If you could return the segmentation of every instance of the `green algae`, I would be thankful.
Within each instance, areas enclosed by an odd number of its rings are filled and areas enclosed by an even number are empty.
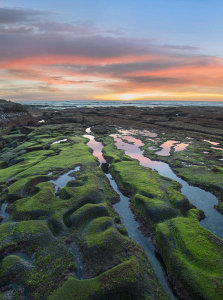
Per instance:
[[[155,235],[157,244],[160,252],[171,275],[175,280],[177,282],[178,288],[184,287],[193,299],[222,299],[223,290],[223,286],[222,282],[223,278],[223,272],[222,268],[223,260],[223,241],[201,226],[197,220],[197,212],[191,214],[188,218],[182,217],[175,218],[161,223],[156,226]]]
[[[1,261],[0,268],[0,275],[1,285],[5,284],[13,278],[14,280],[19,281],[21,280],[23,275],[33,267],[30,263],[20,257],[16,255],[8,255]]]
[[[48,227],[44,221],[32,220],[28,220],[30,221],[12,222],[14,223],[8,222],[4,223],[0,225],[0,255],[6,251],[8,251],[9,246],[10,248],[16,247],[21,243],[25,243],[29,244],[35,242],[40,243],[44,243],[48,240],[49,242],[51,238],[51,233]]]
[[[199,210],[191,209],[190,205],[179,191],[179,185],[171,181],[167,182],[166,179],[151,171],[146,171],[134,161],[111,160],[111,170],[119,185],[125,193],[132,195],[132,205],[136,213],[143,217],[144,226],[153,224],[155,235],[155,242],[166,266],[173,283],[177,287],[179,294],[188,293],[192,299],[221,299],[223,292],[223,284],[222,286],[223,273],[221,268],[223,261],[223,244],[222,240],[201,226],[198,221],[204,216]],[[201,185],[204,180],[199,173],[204,167],[196,166],[198,172],[194,171],[190,183],[194,177],[198,176],[194,181],[198,182],[199,175],[201,179]],[[222,167],[213,168],[222,181]],[[169,204],[172,208],[179,209],[173,214],[167,213]],[[110,157],[109,152],[112,147],[106,148],[105,145],[104,155]],[[190,169],[185,167],[179,169],[179,172],[186,169]],[[215,177],[209,182],[215,182]],[[188,171],[188,177],[192,173]],[[211,177],[210,171],[207,175]],[[120,158],[123,152],[120,151]],[[168,157],[162,160],[168,160]],[[167,198],[166,202],[162,200]]]
[[[223,168],[216,166],[217,167],[212,167],[212,171],[208,170],[206,166],[189,166],[187,167],[181,168],[177,168],[175,169],[178,174],[182,177],[189,181],[190,183],[201,186],[204,186],[211,191],[216,193],[217,195],[220,190],[222,190],[223,178]]]
[[[113,148],[111,139],[105,139],[105,145],[103,152],[106,158],[108,157],[111,161],[111,170],[117,180],[119,185],[124,192],[132,196],[131,202],[137,213],[146,218],[150,225],[153,225],[161,220],[171,218],[188,210],[189,206],[188,200],[180,193],[180,185],[173,181],[160,176],[157,172],[151,171],[150,169],[140,166],[136,160],[121,160],[123,152],[116,148],[116,158],[112,160],[112,154],[109,153]],[[117,158],[119,153],[119,161]]]
[[[99,299],[103,300],[108,299],[139,299],[149,299],[149,295],[153,299],[168,299],[158,291],[155,292],[151,290],[146,290],[145,294],[141,291],[145,290],[146,283],[148,283],[144,277],[143,270],[137,260],[132,258],[111,269],[92,279],[84,280],[80,281],[74,278],[70,277],[54,294],[49,297],[49,300],[70,299],[78,299],[82,300],[93,299]]]
[[[222,199],[223,187],[223,166],[221,166],[219,160],[222,156],[222,151],[211,149],[212,145],[205,142],[203,140],[206,136],[201,136],[194,134],[194,140],[191,140],[189,146],[183,151],[176,152],[172,150],[171,155],[166,157],[160,156],[156,154],[152,151],[148,150],[149,143],[145,142],[144,148],[146,156],[156,160],[160,160],[168,163],[175,172],[181,177],[191,184],[198,186],[215,194],[221,204]],[[174,138],[185,142],[185,136],[180,136],[180,133],[179,136],[174,135]],[[169,134],[165,137],[165,141],[173,136]],[[220,206],[215,206],[221,212]],[[215,136],[211,137],[215,140]],[[219,137],[220,138],[219,142],[223,138]],[[187,133],[184,134],[187,136]]]
[[[89,274],[94,277],[90,280],[79,281],[73,277],[74,281],[83,287],[85,282],[97,282],[99,277],[99,287],[96,292],[97,299],[111,297],[119,295],[130,297],[126,289],[132,282],[132,277],[140,295],[139,299],[146,299],[148,294],[153,293],[165,298],[163,291],[159,285],[152,269],[141,249],[127,237],[126,232],[120,224],[120,219],[114,211],[112,205],[117,197],[111,188],[103,172],[97,165],[97,161],[92,155],[86,144],[87,140],[79,136],[74,136],[74,126],[45,126],[38,128],[30,128],[30,132],[21,144],[18,140],[17,145],[9,144],[8,153],[4,152],[0,158],[11,166],[1,170],[3,185],[7,186],[5,193],[11,202],[9,208],[11,215],[9,221],[0,225],[0,251],[1,263],[10,259],[11,253],[16,250],[26,252],[35,257],[32,268],[23,270],[19,279],[26,289],[30,299],[43,299],[56,290],[66,279],[68,274],[74,275],[76,269],[73,256],[67,244],[74,239],[80,249],[83,262],[88,266]],[[82,169],[74,174],[75,178],[56,194],[50,179],[55,179],[65,172],[73,169],[78,165]],[[130,256],[140,264],[145,260],[145,264],[138,278],[138,268],[131,278],[127,276],[131,271],[124,262],[130,261]],[[103,285],[102,274],[106,277],[107,271],[109,278],[105,281],[113,280],[113,286]],[[9,281],[13,283],[17,280],[18,276],[14,277],[9,267]],[[52,144],[53,142],[65,138],[69,141],[58,144]],[[5,281],[7,277],[2,264],[1,270]],[[118,284],[122,279],[125,273],[125,281],[123,286]],[[82,291],[77,289],[76,293],[81,295]],[[119,270],[121,277],[117,281]],[[135,264],[130,265],[135,268]],[[141,285],[142,280],[145,284]],[[122,272],[123,268],[127,270]]]
[[[62,245],[58,244],[58,242],[53,242],[47,247],[42,248],[37,250],[35,257],[35,263],[33,268],[29,271],[24,273],[23,280],[29,292],[30,298],[40,300],[44,298],[55,290],[60,282],[63,281],[67,273],[68,272],[72,272],[75,270],[75,266],[73,262],[73,258],[71,254],[67,248]]]

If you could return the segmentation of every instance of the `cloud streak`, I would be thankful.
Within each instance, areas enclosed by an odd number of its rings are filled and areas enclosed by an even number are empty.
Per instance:
[[[0,8],[0,79],[4,79],[1,97],[28,98],[33,90],[33,99],[50,98],[73,99],[88,98],[115,98],[124,94],[142,94],[144,98],[153,95],[167,95],[167,98],[177,94],[181,97],[187,93],[194,97],[213,95],[223,96],[223,59],[199,54],[200,49],[189,45],[178,45],[154,44],[150,40],[125,37],[118,29],[104,32],[89,22],[71,24],[55,21],[45,20],[47,16],[45,12],[18,9]]]
[[[33,18],[37,18],[37,17],[46,15],[48,14],[47,12],[43,12],[26,9],[14,8],[0,8],[0,24],[8,25],[18,23],[22,23],[29,22],[33,20]]]

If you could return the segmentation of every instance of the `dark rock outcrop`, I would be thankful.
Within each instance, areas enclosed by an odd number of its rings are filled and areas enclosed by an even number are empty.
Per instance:
[[[4,100],[0,98],[0,127],[4,127],[5,125],[10,126],[25,125],[32,122],[32,118],[28,111],[23,105],[9,101]]]

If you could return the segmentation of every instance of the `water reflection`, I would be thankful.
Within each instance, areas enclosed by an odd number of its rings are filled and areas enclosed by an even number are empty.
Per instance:
[[[86,132],[86,133],[90,134],[91,132],[91,128],[89,127],[85,130]]]
[[[169,140],[165,142],[160,146],[163,149],[161,150],[156,152],[157,155],[164,156],[170,156],[170,152],[172,147],[173,147],[175,152],[177,152],[185,150],[189,144],[190,143],[181,143],[178,141],[173,140]]]
[[[85,138],[89,139],[89,142],[87,144],[93,151],[93,155],[98,158],[100,164],[105,163],[106,163],[106,162],[102,154],[102,151],[103,147],[102,143],[96,141],[94,137],[95,136],[89,135],[84,135]]]
[[[190,145],[187,143],[180,143],[176,145],[175,144],[174,151],[176,152],[183,151]]]
[[[117,185],[111,174],[107,172],[106,176],[115,192],[120,196],[120,200],[117,204],[113,205],[114,209],[119,215],[121,219],[122,223],[125,227],[127,231],[129,236],[139,245],[144,249],[147,256],[156,274],[159,281],[163,288],[169,296],[171,300],[176,299],[171,290],[168,284],[165,272],[155,254],[155,250],[153,246],[150,238],[144,236],[139,229],[139,223],[135,219],[133,214],[129,206],[130,199],[122,194]],[[103,156],[102,152],[103,146],[100,142],[95,141],[95,137],[91,135],[83,135],[89,139],[89,141],[87,144],[93,151],[93,155],[100,161],[100,165],[106,161]],[[127,141],[132,141],[132,137],[127,137]],[[124,143],[130,147],[134,144]],[[138,140],[135,138],[134,143]]]
[[[219,143],[218,142],[214,142],[209,140],[202,140],[205,142],[209,143],[213,145],[219,145]]]
[[[223,148],[215,147],[210,147],[215,150],[219,150],[223,151]]]
[[[170,140],[169,140],[165,142],[160,146],[163,149],[161,150],[156,152],[157,155],[164,156],[170,156],[170,151],[174,144],[178,143],[178,141]]]
[[[67,139],[60,139],[62,140],[58,140],[52,143],[52,145],[61,143],[66,142],[67,142]]]
[[[75,177],[70,175],[74,172],[76,172],[80,170],[80,166],[77,166],[76,168],[65,173],[61,175],[55,180],[50,180],[49,182],[54,184],[55,188],[55,193],[57,193],[60,187],[61,188],[62,188],[66,186],[68,182],[75,179]]]
[[[203,226],[215,234],[222,238],[223,238],[223,217],[218,211],[214,209],[214,205],[218,205],[218,200],[214,195],[199,188],[190,185],[185,181],[176,175],[172,170],[168,164],[160,161],[153,161],[143,155],[144,151],[139,148],[144,145],[140,139],[136,139],[134,144],[125,143],[120,135],[111,135],[114,139],[117,148],[125,151],[125,154],[129,156],[134,159],[137,159],[142,166],[158,171],[159,174],[163,176],[174,180],[178,182],[182,185],[181,191],[189,200],[189,201],[199,209],[204,211],[206,218],[199,223]]]

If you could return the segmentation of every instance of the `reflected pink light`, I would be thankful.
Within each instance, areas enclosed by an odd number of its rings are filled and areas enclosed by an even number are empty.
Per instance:
[[[102,143],[95,141],[95,140],[94,136],[88,135],[84,135],[84,137],[89,139],[89,142],[87,144],[93,151],[93,155],[97,158],[100,164],[105,163],[106,163],[106,161],[103,156],[102,151],[103,147]]]
[[[187,143],[179,143],[181,144],[177,144],[174,148],[175,152],[184,151],[187,147],[189,144]]]
[[[155,169],[159,167],[161,168],[165,165],[161,162],[155,161],[152,161],[148,158],[143,155],[143,152],[145,152],[138,147],[140,147],[144,145],[141,140],[137,139],[133,140],[136,142],[133,144],[124,143],[122,139],[116,135],[111,135],[113,138],[115,142],[116,147],[121,150],[124,150],[126,155],[127,155],[132,158],[138,160],[140,165],[148,168]]]
[[[219,143],[218,142],[214,142],[209,140],[204,140],[202,141],[207,142],[211,144],[217,146],[215,145],[219,145]]]
[[[163,149],[155,153],[161,156],[169,156],[170,154],[171,147],[175,144],[179,142],[178,141],[170,140],[168,141],[167,141],[161,145],[162,148]]]
[[[143,144],[142,141],[138,139],[131,136],[122,136],[122,140],[126,140],[127,142],[132,143],[138,146],[139,147],[144,146],[144,142]]]
[[[215,147],[211,147],[212,149],[219,150],[223,150],[223,148]]]

